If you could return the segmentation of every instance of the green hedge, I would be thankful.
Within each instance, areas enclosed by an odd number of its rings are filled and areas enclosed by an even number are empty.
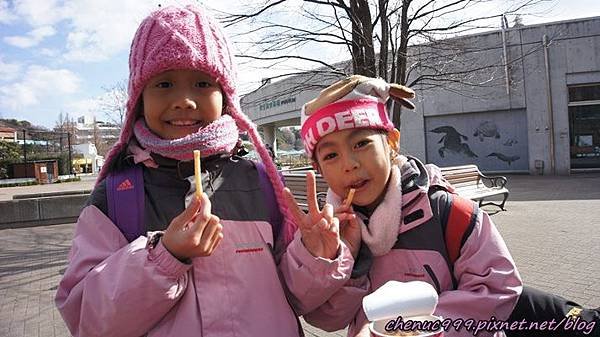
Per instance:
[[[79,177],[71,177],[73,178],[61,179],[55,182],[56,183],[72,182],[76,182],[81,181],[81,178]]]
[[[31,181],[27,182],[15,183],[4,184],[0,185],[0,188],[9,187],[28,186],[36,185],[40,184],[36,181]]]
[[[9,187],[14,187],[27,186],[38,185],[40,184],[36,181],[27,181],[29,182],[12,183],[4,184],[0,184],[0,188]],[[54,183],[58,183],[75,182],[81,181],[81,177],[70,177],[72,178],[68,178],[55,181]]]

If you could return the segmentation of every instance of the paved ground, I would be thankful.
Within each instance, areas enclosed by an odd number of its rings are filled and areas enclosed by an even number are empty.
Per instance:
[[[70,191],[91,190],[94,185],[96,177],[94,176],[83,176],[79,182],[61,183],[38,185],[15,187],[6,187],[0,188],[0,201],[12,200],[13,195],[20,194],[26,194],[50,192],[65,191]]]
[[[566,177],[548,177],[514,176],[509,177],[510,196],[506,211],[493,214],[492,218],[503,235],[524,279],[527,284],[573,299],[584,306],[600,307],[600,174],[582,174]],[[0,336],[12,337],[25,336],[70,336],[53,304],[53,299],[60,276],[65,267],[74,224],[0,230],[0,323]],[[306,327],[307,336],[344,336],[343,332],[326,333],[311,327]],[[0,188],[4,195],[39,192],[39,189],[25,191],[26,187],[9,191]],[[59,184],[60,189],[79,188],[66,184]],[[495,212],[493,208],[489,208],[491,214]]]

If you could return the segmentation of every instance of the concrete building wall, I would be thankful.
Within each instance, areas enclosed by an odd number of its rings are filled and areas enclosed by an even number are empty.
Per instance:
[[[526,86],[525,90],[529,134],[530,172],[534,172],[535,160],[543,160],[546,174],[554,165],[556,174],[568,174],[570,170],[570,150],[568,100],[568,78],[580,80],[579,84],[600,83],[600,60],[597,55],[600,44],[600,18],[588,19],[526,28],[521,30],[523,44],[531,46],[541,46],[540,51],[532,54],[524,59],[525,79]],[[547,47],[548,70],[549,76],[546,75],[546,68],[543,44],[544,34],[552,41]],[[552,138],[554,143],[554,159],[551,155],[551,142]]]
[[[486,170],[509,171],[527,171],[527,153],[522,150],[527,147],[527,130],[522,129],[526,122],[525,111],[526,105],[525,86],[522,62],[523,56],[518,30],[511,30],[505,35],[509,65],[505,70],[504,63],[504,52],[501,32],[495,32],[445,41],[445,52],[438,57],[424,60],[413,57],[409,60],[409,64],[423,64],[423,69],[430,67],[435,69],[446,68],[438,81],[419,82],[413,87],[417,92],[417,108],[415,112],[407,111],[403,112],[401,122],[401,141],[406,152],[416,156],[425,161],[444,166],[475,163]],[[416,47],[415,55],[428,55],[427,49],[439,49],[438,45]],[[428,75],[428,71],[417,68],[417,72],[409,78],[409,84],[418,76]],[[503,158],[518,158],[515,165],[513,161],[500,159],[496,156],[487,157],[491,154],[498,154]],[[521,125],[520,129],[512,130],[511,125]],[[496,165],[492,164],[490,157],[495,159]],[[517,151],[513,144],[519,144]]]
[[[292,77],[266,85],[264,88],[244,96],[241,102],[245,113],[258,125],[269,124],[274,124],[279,127],[300,124],[300,116],[299,112],[303,104],[316,96],[323,88],[337,80],[340,76],[324,73],[307,73]]]
[[[244,112],[257,124],[265,142],[272,145],[275,150],[277,150],[276,137],[276,129],[279,127],[300,125],[300,111],[303,104],[316,96],[327,85],[337,80],[340,76],[324,73],[315,72],[302,74],[269,84],[243,97],[241,103]]]
[[[544,163],[544,173],[548,174],[554,164],[556,174],[568,174],[570,170],[570,150],[568,100],[568,85],[579,84],[600,83],[600,17],[564,22],[506,30],[506,39],[510,90],[506,90],[506,78],[503,68],[490,69],[479,78],[483,80],[487,77],[489,81],[482,85],[469,88],[450,84],[435,88],[420,89],[418,84],[415,88],[419,96],[415,113],[407,111],[402,114],[401,140],[403,148],[408,152],[424,160],[434,162],[442,166],[458,164],[461,156],[464,163],[473,162],[490,171],[527,171],[531,173],[541,173],[536,168],[536,160]],[[487,148],[480,149],[485,157],[470,157],[461,152],[440,159],[436,146],[428,143],[434,140],[429,125],[439,127],[440,121],[447,125],[460,124],[462,129],[456,131],[470,139],[460,139],[467,145],[478,142],[474,136],[478,127],[490,128],[489,119],[498,120],[495,124],[497,133],[504,142],[491,142],[492,138],[486,137],[481,142],[490,144]],[[486,64],[503,64],[503,52],[501,31],[457,39],[457,45],[478,47],[466,50],[453,64],[472,64],[469,60]],[[496,166],[491,166],[486,156],[491,153],[501,153],[508,157],[521,157],[508,168],[500,158]],[[518,135],[519,150],[502,144],[509,144],[514,135]],[[547,48],[549,78],[546,69],[545,48]],[[554,141],[554,161],[552,157],[551,135]],[[550,44],[545,47],[543,40],[545,34]],[[527,150],[525,154],[522,147],[525,143]],[[526,132],[522,131],[525,124]]]
[[[526,172],[534,174],[569,174],[571,170],[571,151],[568,86],[600,83],[600,17],[506,29],[503,37],[502,30],[443,41],[434,45],[411,46],[409,64],[413,68],[407,84],[424,75],[426,80],[419,80],[413,87],[417,93],[415,111],[403,111],[401,115],[401,149],[406,153],[442,166],[475,163],[485,171]],[[303,104],[317,95],[323,86],[333,83],[338,77],[331,75],[302,74],[263,87],[242,100],[243,109],[257,124],[271,126],[299,125],[299,112]],[[465,69],[479,69],[474,72],[465,73]],[[439,81],[441,77],[450,81]]]

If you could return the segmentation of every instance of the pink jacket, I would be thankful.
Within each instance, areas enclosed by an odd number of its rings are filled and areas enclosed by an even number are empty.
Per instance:
[[[367,319],[362,309],[362,298],[390,280],[405,281],[419,280],[427,282],[439,289],[439,303],[433,315],[451,319],[462,319],[489,320],[493,315],[498,320],[506,320],[515,306],[522,289],[522,282],[512,258],[503,240],[486,212],[479,210],[473,230],[461,249],[460,256],[454,265],[454,275],[458,283],[457,289],[453,288],[451,273],[445,260],[438,251],[395,248],[383,255],[374,257],[368,275],[351,279],[323,305],[304,316],[307,322],[328,331],[334,331],[349,326],[348,336],[370,336]],[[432,210],[427,193],[430,186],[435,185],[443,186],[452,191],[453,189],[443,178],[438,168],[432,165],[425,166],[415,159],[411,159],[411,165],[404,164],[401,169],[402,181],[404,185],[404,177],[412,175],[419,188],[408,193],[388,191],[384,199],[393,202],[387,204],[406,205],[401,211],[394,207],[380,211],[376,210],[369,220],[373,224],[393,217],[394,212],[402,212],[399,230],[399,237],[405,236],[432,217]],[[452,328],[444,333],[446,337],[473,336],[464,329],[456,331]],[[404,216],[422,210],[424,216],[406,225]],[[477,336],[490,336],[494,333],[482,331]],[[503,336],[503,332],[497,332],[494,336]]]
[[[225,238],[211,256],[193,259],[191,264],[182,263],[168,252],[160,242],[154,247],[147,244],[148,238],[143,235],[129,244],[119,230],[98,207],[91,205],[83,209],[78,221],[69,258],[69,265],[57,291],[56,304],[73,336],[181,336],[299,336],[302,332],[296,315],[316,309],[349,279],[353,264],[353,259],[346,246],[342,245],[337,259],[333,261],[314,257],[306,250],[298,235],[289,245],[277,264],[271,249],[274,243],[271,225],[264,221],[240,221],[222,220]]]

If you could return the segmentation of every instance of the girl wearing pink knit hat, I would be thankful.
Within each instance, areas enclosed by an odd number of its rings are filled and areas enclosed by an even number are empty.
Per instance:
[[[153,12],[140,25],[133,40],[129,59],[130,71],[126,119],[119,139],[110,151],[89,201],[79,217],[67,268],[56,295],[56,304],[73,336],[301,336],[302,332],[297,316],[315,309],[350,277],[353,261],[350,251],[340,240],[337,221],[331,207],[305,216],[289,212],[289,206],[296,210],[254,125],[241,111],[235,85],[235,66],[231,48],[218,23],[203,10],[192,5],[180,8],[170,7]],[[247,132],[263,162],[255,163],[232,154],[240,132]],[[201,150],[203,194],[196,198],[193,150]]]

